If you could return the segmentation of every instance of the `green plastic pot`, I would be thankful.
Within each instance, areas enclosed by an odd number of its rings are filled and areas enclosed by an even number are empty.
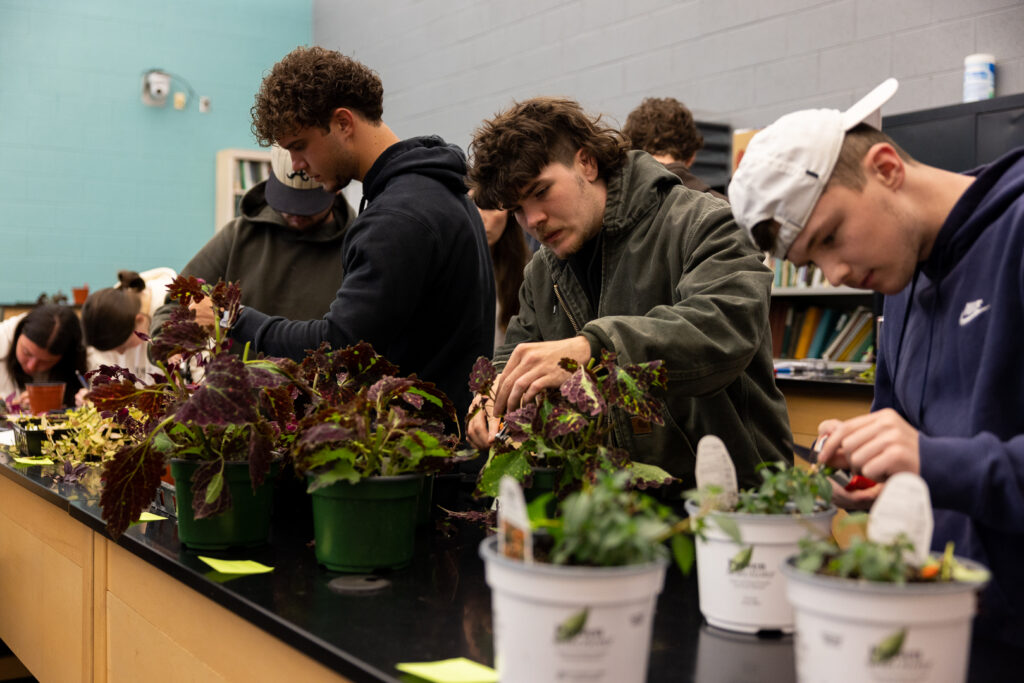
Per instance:
[[[178,535],[181,543],[191,548],[203,550],[217,550],[235,547],[249,547],[263,544],[268,541],[272,508],[273,476],[277,468],[275,464],[261,486],[253,494],[248,462],[227,462],[225,468],[225,484],[230,490],[232,507],[219,515],[201,519],[194,519],[192,507],[192,477],[201,463],[197,461],[172,459],[170,465],[175,484],[178,518]]]
[[[410,565],[413,556],[418,502],[422,486],[423,474],[407,474],[390,477],[370,477],[354,484],[340,482],[312,491],[312,500],[316,558],[331,571],[363,573],[379,569],[399,569]]]

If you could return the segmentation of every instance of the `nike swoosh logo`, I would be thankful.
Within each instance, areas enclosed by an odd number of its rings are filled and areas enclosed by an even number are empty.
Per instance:
[[[959,326],[965,326],[983,313],[990,309],[990,305],[988,305],[969,311],[963,311],[959,317]]]

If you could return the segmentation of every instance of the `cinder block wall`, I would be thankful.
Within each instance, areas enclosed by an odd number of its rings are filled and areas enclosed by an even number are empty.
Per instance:
[[[991,52],[997,57],[997,95],[1024,92],[1024,2],[1017,0],[647,0],[378,0],[371,4],[351,0],[314,0],[314,42],[352,55],[379,71],[385,86],[385,121],[402,136],[436,132],[465,147],[479,121],[515,100],[541,94],[566,94],[621,121],[644,96],[674,96],[684,101],[703,119],[727,122],[737,128],[762,126],[791,110],[810,107],[846,107],[887,76],[897,76],[902,86],[886,112],[897,113],[961,102],[963,57],[974,52]]]

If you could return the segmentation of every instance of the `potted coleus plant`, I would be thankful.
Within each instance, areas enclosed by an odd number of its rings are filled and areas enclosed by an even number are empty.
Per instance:
[[[955,557],[952,542],[939,557],[928,552],[931,538],[931,508],[926,485],[918,475],[902,472],[890,478],[872,508],[867,525],[867,537],[855,536],[845,550],[828,541],[808,539],[801,542],[800,551],[781,566],[788,581],[787,593],[796,611],[796,667],[801,680],[824,680],[834,678],[837,662],[841,662],[844,680],[958,682],[966,680],[972,622],[978,593],[989,579],[988,571],[976,562]],[[859,522],[862,514],[851,516],[850,521]]]
[[[159,369],[147,384],[124,368],[103,366],[90,376],[94,387],[87,396],[99,410],[113,415],[124,436],[124,444],[103,467],[104,486],[100,504],[109,532],[116,538],[151,505],[168,461],[175,481],[179,539],[189,547],[209,549],[265,543],[269,534],[271,489],[269,480],[275,453],[290,439],[295,420],[292,377],[296,364],[291,361],[251,360],[230,352],[226,331],[236,321],[241,302],[238,285],[219,282],[213,286],[193,277],[178,277],[168,288],[169,296],[179,304],[151,346],[151,354]],[[211,332],[197,323],[188,303],[205,298],[210,300],[221,323]],[[190,366],[202,367],[203,380],[197,384],[190,380]]]
[[[654,610],[663,584],[670,551],[666,543],[670,538],[681,568],[685,563],[678,540],[687,527],[671,510],[643,493],[629,489],[630,473],[622,471],[614,473],[602,472],[560,502],[559,515],[552,520],[545,513],[549,492],[531,502],[527,516],[525,499],[517,482],[506,476],[501,485],[498,534],[484,540],[480,547],[492,596],[496,667],[502,681],[590,680],[623,683],[646,681]]]
[[[666,371],[662,361],[619,365],[613,352],[603,351],[600,359],[591,359],[585,366],[567,357],[559,365],[571,374],[558,389],[545,389],[534,400],[504,415],[503,425],[479,474],[477,496],[496,496],[501,477],[508,475],[526,485],[528,489],[554,490],[560,498],[577,487],[584,478],[591,478],[600,470],[627,469],[641,486],[657,486],[671,481],[673,477],[659,467],[631,461],[628,452],[612,444],[613,412],[620,411],[628,418],[659,425],[663,424],[662,403],[653,392],[666,386]],[[472,370],[469,383],[470,391],[483,397],[466,422],[492,402],[497,371],[488,358],[480,357]]]
[[[447,425],[457,424],[453,403],[432,383],[413,377],[398,376],[398,368],[363,343],[331,352],[325,345],[308,355],[300,365],[299,376],[310,392],[311,406],[299,422],[291,452],[297,473],[307,477],[312,498],[316,556],[319,562],[334,571],[358,572],[400,568],[412,562],[418,501],[422,494],[424,475],[447,468],[460,459],[453,453],[457,437],[446,434]]]
[[[785,581],[779,569],[780,564],[796,551],[800,539],[809,534],[828,538],[832,518],[837,510],[831,504],[831,487],[826,472],[787,466],[783,463],[762,463],[758,469],[763,481],[759,487],[737,492],[735,471],[723,442],[708,434],[698,444],[696,470],[698,489],[688,492],[686,506],[695,538],[700,610],[709,624],[718,628],[749,633],[764,631],[793,632],[793,613],[785,594]]]

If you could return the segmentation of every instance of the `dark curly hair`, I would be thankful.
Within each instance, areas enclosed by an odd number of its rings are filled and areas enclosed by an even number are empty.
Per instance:
[[[260,145],[269,146],[280,138],[304,128],[319,127],[327,131],[334,111],[340,107],[351,109],[372,123],[380,122],[382,114],[383,87],[378,75],[363,64],[338,52],[316,46],[305,47],[299,46],[274,65],[263,81],[251,109],[253,133]]]
[[[628,149],[627,142],[618,130],[602,125],[600,116],[592,117],[586,114],[577,102],[567,99],[541,97],[514,104],[510,109],[485,122],[476,130],[470,147],[472,164],[467,175],[477,204],[486,209],[509,209],[519,202],[522,191],[549,163],[556,162],[571,166],[578,150],[586,150],[596,160],[600,176],[605,180],[624,166]]]
[[[633,149],[643,150],[653,155],[670,155],[680,162],[684,162],[703,147],[704,140],[696,125],[691,111],[675,98],[645,98],[640,105],[628,115],[623,132],[629,139]]]

